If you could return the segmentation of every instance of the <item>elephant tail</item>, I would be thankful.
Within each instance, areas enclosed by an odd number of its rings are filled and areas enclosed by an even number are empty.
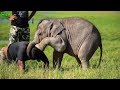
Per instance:
[[[100,57],[99,62],[97,68],[99,67],[102,59],[102,41],[99,46],[100,48]]]

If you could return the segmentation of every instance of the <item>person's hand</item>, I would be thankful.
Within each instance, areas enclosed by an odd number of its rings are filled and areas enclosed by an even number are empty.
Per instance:
[[[8,20],[12,20],[17,19],[17,18],[16,14],[13,15],[8,18]]]

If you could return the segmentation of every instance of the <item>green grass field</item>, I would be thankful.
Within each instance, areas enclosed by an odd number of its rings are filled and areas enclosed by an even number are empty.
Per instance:
[[[33,18],[35,19],[33,20],[39,20],[45,18],[56,18],[75,17],[81,17],[86,19],[90,21],[94,24],[96,25],[100,32],[102,37],[103,49],[103,55],[101,64],[99,68],[94,67],[98,64],[98,63],[100,52],[99,47],[98,49],[93,56],[90,61],[90,65],[91,65],[90,69],[86,70],[87,71],[81,70],[81,69],[78,65],[77,61],[72,57],[66,54],[64,56],[62,64],[62,68],[61,70],[55,69],[55,71],[52,67],[52,57],[53,47],[52,49],[49,45],[44,51],[48,58],[50,63],[50,69],[45,71],[43,68],[43,62],[32,61],[32,60],[26,62],[26,71],[23,75],[19,74],[17,67],[17,65],[13,63],[13,64],[8,65],[8,64],[4,62],[4,63],[0,65],[0,78],[3,79],[120,79],[120,12],[118,11],[73,11],[41,11],[37,12]],[[8,40],[9,34],[10,22],[4,22],[0,21],[0,40]],[[38,23],[39,22],[35,22],[33,23],[29,22],[31,31],[31,40],[33,40],[34,32],[36,31],[36,27]],[[8,44],[8,42],[0,41],[0,48]]]

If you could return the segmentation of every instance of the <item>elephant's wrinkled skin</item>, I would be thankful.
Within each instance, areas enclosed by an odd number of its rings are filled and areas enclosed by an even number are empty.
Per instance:
[[[100,48],[100,58],[99,63],[100,65],[102,54],[102,47],[101,36],[99,32],[95,26],[90,22],[84,19],[80,18],[75,18],[71,17],[73,18],[56,19],[52,19],[42,20],[41,21],[38,25],[37,30],[35,34],[34,39],[28,46],[27,51],[28,56],[32,47],[36,46],[38,48],[43,51],[47,45],[49,45],[54,48],[53,57],[53,67],[56,67],[57,63],[59,68],[60,68],[62,59],[64,54],[65,53],[66,53],[76,58],[77,61],[82,67],[84,69],[89,67],[89,61],[99,46]]]

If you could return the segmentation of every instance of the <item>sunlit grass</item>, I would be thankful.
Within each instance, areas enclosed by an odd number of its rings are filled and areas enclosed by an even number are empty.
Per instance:
[[[44,12],[40,11],[42,12],[37,12],[36,16],[34,16],[35,21],[36,20],[44,18],[55,18],[74,17],[81,17],[86,19],[90,21],[94,24],[96,25],[100,32],[102,37],[103,51],[103,55],[101,64],[99,68],[95,68],[98,64],[99,57],[100,55],[100,51],[98,47],[98,49],[93,56],[90,61],[90,69],[86,70],[82,70],[78,65],[77,61],[72,57],[66,54],[64,55],[62,63],[62,67],[60,70],[56,69],[53,69],[52,59],[53,51],[53,47],[52,49],[49,45],[44,51],[48,58],[50,63],[50,67],[49,70],[44,70],[43,67],[43,62],[32,61],[32,60],[26,62],[26,71],[24,74],[20,75],[18,71],[17,66],[14,62],[10,65],[9,65],[6,63],[1,64],[0,67],[0,78],[4,79],[8,78],[17,79],[119,79],[120,77],[120,29],[119,31],[120,25],[120,12],[113,12],[101,11],[103,12],[95,11],[97,12],[91,11],[85,12],[83,11],[81,12],[61,11],[62,12],[56,11],[47,12],[47,11]],[[8,21],[8,23],[2,22],[0,22],[0,40],[8,40],[8,36],[9,28],[10,25]],[[36,31],[36,27],[38,22],[34,22],[34,23],[29,22],[31,30],[31,40],[33,40],[34,32]],[[7,43],[7,42],[0,42],[0,48],[8,44]]]

